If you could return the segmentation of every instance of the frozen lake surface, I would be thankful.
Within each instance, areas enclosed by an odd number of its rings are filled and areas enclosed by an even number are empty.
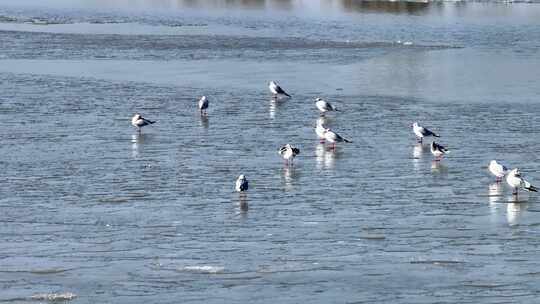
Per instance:
[[[23,303],[64,299],[74,303],[520,303],[535,303],[540,292],[540,212],[538,194],[524,194],[516,200],[505,183],[498,185],[486,169],[491,158],[520,169],[533,184],[539,185],[540,4],[455,2],[422,3],[342,1],[116,1],[46,1],[10,0],[0,5],[0,151],[2,168],[0,190],[0,302]],[[327,124],[354,142],[331,150],[319,143],[313,130],[319,115],[313,102],[322,96],[342,110],[326,116]],[[428,144],[416,144],[410,126],[415,120],[441,134],[440,142],[453,151],[440,163],[434,163]],[[285,167],[276,150],[287,142],[301,149],[293,167]],[[294,98],[273,102],[266,85],[276,79]],[[135,111],[157,122],[138,135],[129,122]],[[245,199],[233,191],[238,174],[245,174],[251,183]],[[201,118],[195,104],[202,94],[210,99],[209,116]]]

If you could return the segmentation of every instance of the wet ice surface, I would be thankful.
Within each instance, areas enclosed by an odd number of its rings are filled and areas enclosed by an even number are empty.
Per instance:
[[[491,48],[462,41],[433,41],[432,45],[461,45],[457,48],[410,47],[385,43],[386,39],[362,39],[356,47],[317,47],[325,43],[297,38],[228,36],[187,38],[179,43],[175,36],[147,36],[135,41],[123,36],[0,31],[4,41],[16,42],[0,45],[4,58],[0,63],[1,194],[0,203],[0,301],[28,302],[70,299],[72,303],[222,302],[296,302],[489,303],[534,303],[539,291],[538,253],[539,243],[538,195],[523,193],[516,202],[506,184],[497,185],[487,171],[488,160],[497,159],[509,166],[519,166],[532,183],[540,184],[538,156],[540,124],[537,103],[538,72],[537,22],[519,32],[532,39],[505,46],[495,40]],[[354,143],[339,145],[335,152],[318,143],[313,128],[318,118],[313,99],[322,95],[343,111],[328,115],[325,122]],[[433,163],[429,147],[416,144],[409,125],[416,120],[443,135],[439,141],[453,151],[442,163]],[[276,150],[285,143],[293,143],[302,150],[293,167],[285,167]],[[265,82],[276,78],[293,96],[292,100],[271,101]],[[157,122],[138,135],[128,122],[135,111]],[[235,178],[244,173],[251,183],[245,199],[233,192]],[[202,94],[210,98],[209,116],[200,117],[195,103]],[[210,56],[198,59],[185,57],[211,44]],[[473,35],[474,28],[465,26],[457,36]],[[94,49],[79,46],[83,39],[91,39]],[[103,48],[111,49],[102,60],[97,58]],[[520,43],[528,45],[524,52],[515,51]],[[307,29],[311,21],[306,19],[298,28]],[[276,52],[260,50],[277,44]],[[146,57],[153,51],[158,53],[152,60]]]

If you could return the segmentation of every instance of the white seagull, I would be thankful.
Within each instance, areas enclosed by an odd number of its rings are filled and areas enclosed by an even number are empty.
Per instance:
[[[316,126],[315,131],[317,135],[320,140],[320,143],[324,143],[325,139],[325,135],[326,129],[324,126],[324,122],[322,119],[318,119],[317,121],[317,125]]]
[[[435,157],[435,161],[440,161],[444,155],[450,152],[450,151],[443,146],[435,142],[432,142],[431,147],[431,152]]]
[[[521,176],[521,174],[518,168],[515,168],[509,172],[506,178],[507,183],[513,188],[513,194],[517,196],[518,194],[518,188],[522,188],[527,191],[534,192],[538,192],[538,189],[530,184],[530,183],[524,180]]]
[[[288,97],[291,97],[291,95],[290,95],[283,90],[276,82],[272,81],[270,81],[269,84],[269,89],[274,96],[275,97],[277,97],[279,95],[284,95]]]
[[[202,96],[198,102],[198,107],[201,113],[202,114],[206,114],[206,110],[207,110],[209,106],[209,102],[206,96]]]
[[[423,138],[426,137],[432,136],[435,137],[440,137],[439,135],[428,129],[424,127],[420,126],[419,126],[417,122],[414,122],[412,126],[413,127],[413,131],[415,134],[419,142],[422,142]]]
[[[290,160],[290,164],[292,164],[293,160],[300,152],[300,150],[298,148],[294,147],[289,144],[286,144],[279,149],[278,153],[285,159],[287,165],[288,165]]]
[[[244,175],[240,175],[236,181],[236,183],[235,190],[238,192],[244,192],[248,190],[248,182]]]
[[[336,142],[344,142],[349,143],[353,142],[341,136],[328,128],[326,128],[324,133],[324,137],[328,142],[332,143],[332,149],[335,149],[335,146]]]
[[[323,114],[330,111],[338,111],[338,109],[330,104],[330,103],[320,98],[316,98],[316,102],[315,104],[321,113],[321,115],[325,115]]]
[[[157,121],[151,121],[142,117],[140,114],[135,114],[132,118],[131,123],[133,126],[137,128],[140,133],[142,127],[148,125],[153,124]]]
[[[495,176],[496,176],[496,181],[499,182],[501,181],[504,176],[508,171],[507,167],[503,166],[505,165],[499,164],[496,160],[492,160],[489,165],[488,168],[491,173]]]

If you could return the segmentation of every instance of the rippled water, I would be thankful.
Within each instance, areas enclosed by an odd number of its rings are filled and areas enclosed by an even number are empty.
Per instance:
[[[320,6],[291,1],[249,1],[214,7],[204,1],[182,1],[172,8],[155,4],[150,11],[133,10],[120,0],[111,8],[81,2],[69,9],[60,1],[48,7],[12,2],[0,7],[0,123],[2,166],[0,189],[0,302],[141,303],[205,302],[298,303],[535,303],[540,292],[538,195],[522,193],[516,201],[505,184],[495,184],[486,167],[491,158],[521,169],[533,184],[540,184],[538,155],[540,125],[538,99],[540,72],[540,5],[531,3],[453,3],[381,4],[351,1],[320,2]],[[326,116],[327,124],[354,142],[331,150],[319,143],[313,129],[319,116],[312,100],[321,95],[343,110]],[[433,128],[452,152],[440,163],[434,163],[428,146],[416,144],[410,125],[414,120]],[[287,142],[302,150],[293,167],[285,167],[276,150]],[[294,96],[291,100],[272,101],[265,84],[274,78]],[[138,134],[129,124],[135,111],[158,122]],[[233,192],[237,175],[245,173],[251,185],[245,198]],[[202,94],[210,98],[209,116],[199,116],[195,103]]]

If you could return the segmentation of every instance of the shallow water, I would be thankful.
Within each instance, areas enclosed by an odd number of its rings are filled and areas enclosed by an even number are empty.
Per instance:
[[[505,184],[496,185],[486,169],[490,159],[497,159],[510,166],[519,166],[532,183],[540,184],[538,156],[540,126],[537,89],[540,83],[540,5],[532,3],[499,4],[471,3],[389,4],[380,6],[352,1],[320,2],[320,6],[291,1],[228,2],[235,5],[209,6],[211,2],[158,2],[154,7],[143,1],[129,9],[122,0],[103,7],[96,1],[82,1],[69,8],[61,1],[50,1],[49,8],[16,1],[0,6],[0,125],[2,165],[0,209],[0,302],[25,302],[69,300],[73,303],[283,302],[346,303],[534,303],[540,291],[538,254],[540,221],[537,195],[524,193],[516,200]],[[328,125],[353,141],[331,150],[317,141],[313,128],[319,116],[312,100],[321,95],[342,109],[325,117]],[[440,163],[434,163],[428,146],[416,144],[409,125],[415,120],[433,128],[452,152]],[[291,142],[302,150],[293,167],[285,167],[277,152],[278,146]],[[294,96],[289,100],[272,101],[265,85],[273,78]],[[138,133],[129,125],[135,111],[159,122]],[[233,191],[237,175],[246,174],[251,188],[244,198]],[[211,99],[208,117],[198,115],[195,102],[203,93]]]

